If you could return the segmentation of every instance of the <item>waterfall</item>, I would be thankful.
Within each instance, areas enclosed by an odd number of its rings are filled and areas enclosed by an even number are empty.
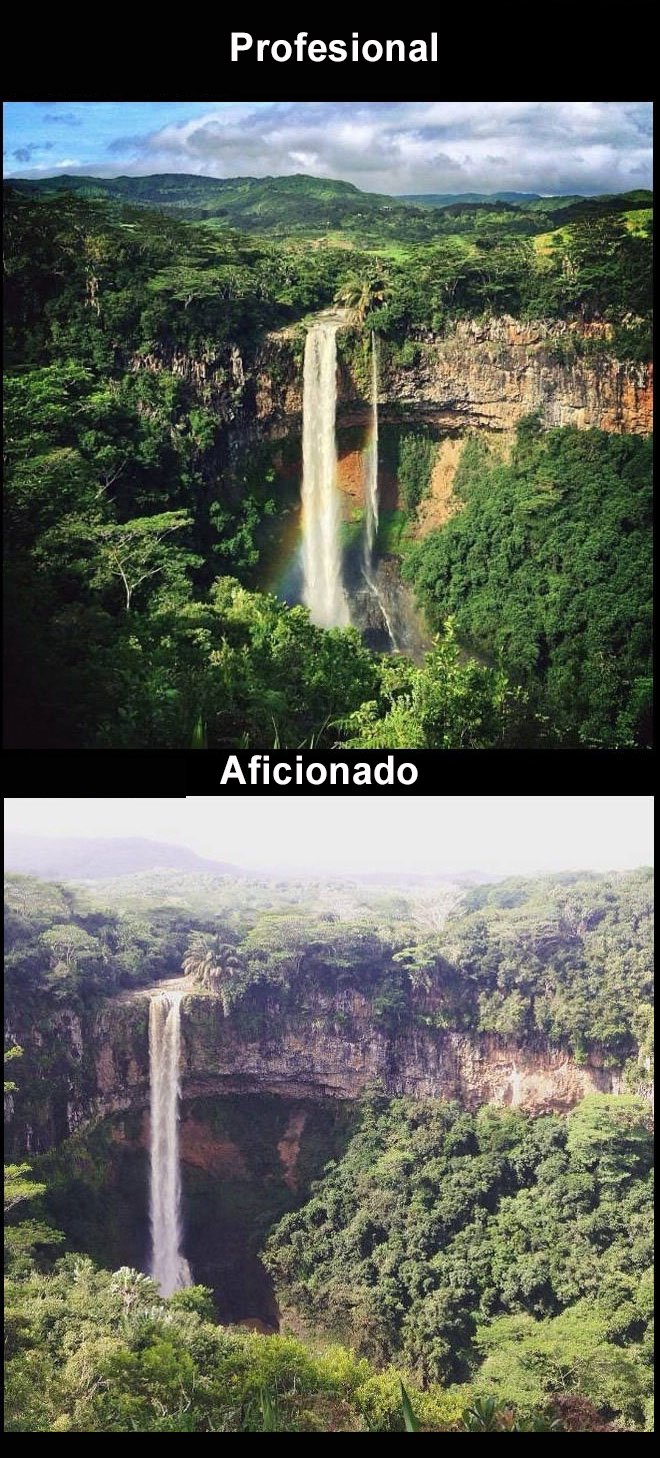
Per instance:
[[[378,603],[379,609],[393,648],[396,652],[398,647],[384,597],[379,588],[373,558],[378,529],[379,513],[378,484],[378,371],[376,333],[372,330],[371,340],[372,429],[366,460],[365,525],[362,572],[370,592]]]
[[[330,319],[318,319],[307,333],[304,358],[302,530],[303,599],[314,623],[321,627],[346,626],[350,621],[347,598],[342,584],[340,533],[341,522],[340,501],[336,483],[335,415],[336,411],[336,334],[338,323]]]
[[[379,514],[378,491],[378,372],[375,331],[371,331],[372,425],[371,438],[367,455],[366,486],[366,506],[364,552],[364,563],[367,574],[371,572],[374,547],[377,535]]]
[[[180,1249],[182,1237],[178,1123],[179,1115],[180,993],[158,994],[151,999],[149,1013],[150,1105],[151,1140],[150,1157],[150,1216],[152,1245],[151,1274],[158,1284],[163,1297],[191,1284],[191,1273],[187,1262]]]

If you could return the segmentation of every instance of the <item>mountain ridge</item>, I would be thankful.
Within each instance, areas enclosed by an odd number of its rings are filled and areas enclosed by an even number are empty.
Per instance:
[[[113,178],[67,173],[42,178],[5,178],[5,193],[51,198],[68,192],[91,201],[149,208],[190,221],[204,221],[254,232],[332,232],[338,229],[384,225],[389,231],[396,222],[423,238],[433,235],[433,215],[449,209],[450,217],[466,210],[468,215],[483,206],[486,212],[502,208],[521,229],[537,231],[561,216],[563,221],[582,211],[619,210],[649,206],[653,195],[644,191],[593,196],[571,194],[546,196],[517,192],[401,195],[362,191],[354,183],[299,173],[283,176],[216,178],[187,173],[158,173],[135,176],[123,174]]]
[[[205,858],[184,846],[136,837],[116,838],[58,837],[40,836],[7,830],[5,837],[5,870],[21,874],[34,875],[46,880],[98,880],[115,875],[128,875],[143,871],[167,869],[194,872],[212,872],[218,875],[240,875],[240,869],[232,864]]]

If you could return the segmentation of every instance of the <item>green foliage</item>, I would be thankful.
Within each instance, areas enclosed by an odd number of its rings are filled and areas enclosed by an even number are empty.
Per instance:
[[[304,1208],[284,1217],[269,1239],[265,1253],[281,1300],[313,1330],[334,1332],[371,1360],[401,1362],[419,1381],[468,1382],[476,1400],[463,1417],[467,1431],[524,1430],[515,1417],[536,1423],[556,1392],[585,1397],[609,1414],[640,1426],[650,1379],[645,1333],[649,1315],[647,1292],[651,1254],[651,1138],[643,1105],[633,1100],[591,1096],[567,1120],[488,1108],[471,1115],[458,1106],[382,1100],[365,1106],[361,1124],[340,1160],[329,1165]],[[555,1430],[553,1417],[537,1430]],[[612,1181],[613,1147],[616,1151],[616,1179]]]
[[[377,319],[373,318],[389,296],[390,291],[387,282],[372,268],[362,276],[355,274],[350,275],[337,292],[335,298],[336,302],[348,309],[356,324],[363,325],[367,322],[371,326],[377,324]]]
[[[435,443],[424,429],[401,435],[399,442],[399,454],[397,478],[408,511],[414,515],[422,499],[428,492],[436,449]]]
[[[480,442],[465,447],[454,485],[465,506],[441,531],[433,532],[407,555],[404,568],[434,624],[453,620],[459,638],[478,651],[503,661],[512,679],[522,685],[546,728],[545,743],[605,747],[647,746],[650,741],[650,441],[635,437],[612,436],[599,431],[553,430],[540,435],[532,418],[520,427],[511,464],[496,464]]]
[[[184,973],[203,988],[216,993],[221,992],[224,984],[228,983],[240,968],[241,962],[233,944],[222,940],[221,936],[210,936],[196,931],[191,937],[182,964]]]
[[[620,1064],[638,1052],[641,1072],[650,1070],[652,1010],[653,882],[650,869],[623,875],[561,875],[530,880],[519,878],[467,890],[447,918],[447,909],[457,894],[453,888],[407,889],[397,898],[380,886],[370,892],[353,884],[284,884],[220,877],[139,876],[89,889],[51,886],[31,878],[9,875],[6,886],[7,996],[12,1011],[58,1003],[82,1007],[118,990],[184,972],[209,992],[221,996],[227,1013],[233,1008],[264,1017],[271,993],[288,1017],[296,1016],[306,994],[340,994],[350,987],[371,999],[374,1018],[391,1028],[424,1020],[440,1027],[481,1031],[520,1041],[540,1036],[582,1058],[595,1047]]]
[[[409,1396],[402,1381],[400,1384],[401,1392],[401,1399],[404,1418],[405,1431],[420,1431],[420,1425],[413,1411]]]
[[[341,725],[348,747],[453,749],[461,748],[505,747],[524,742],[532,731],[523,690],[512,689],[505,674],[463,656],[455,635],[453,620],[447,619],[442,639],[438,639],[421,668],[403,659],[384,663],[381,671],[379,699],[365,702]]]
[[[48,1274],[36,1267],[10,1272],[7,1291],[6,1432],[166,1432],[471,1431],[460,1421],[467,1390],[448,1392],[436,1386],[411,1394],[393,1367],[377,1373],[366,1361],[337,1346],[309,1349],[289,1336],[269,1336],[214,1325],[207,1316],[208,1291],[198,1286],[162,1301],[152,1280],[127,1267],[114,1272],[98,1270],[86,1257],[67,1255]],[[507,1423],[493,1425],[512,1428],[513,1413]],[[549,1423],[533,1430],[551,1431]]]
[[[17,1045],[13,1045],[4,1050],[4,1062],[5,1066],[9,1062],[15,1061],[23,1056],[23,1051],[21,1047]],[[16,1085],[13,1081],[4,1079],[4,1094],[6,1095],[16,1090]]]
[[[539,1033],[553,1042],[565,1042],[576,1056],[596,1044],[622,1060],[636,1043],[638,1008],[650,997],[653,980],[652,943],[652,871],[643,869],[621,877],[570,874],[531,881],[516,878],[493,887],[477,887],[467,893],[466,900],[446,924],[444,936],[428,939],[426,969],[440,979],[448,965],[456,969],[446,1003],[449,1020],[460,1018],[461,1002],[479,1000],[479,1026],[501,1032],[514,1014],[517,1034],[532,1038]],[[416,949],[417,964],[422,964],[423,941]]]
[[[581,319],[605,312],[613,330],[612,349],[640,361],[649,347],[647,196],[563,205],[553,252],[535,250],[531,238],[555,223],[552,200],[424,206],[365,195],[349,185],[318,179],[181,179],[47,179],[6,188],[6,551],[9,743],[15,747],[158,748],[332,745],[339,731],[361,747],[440,747],[575,743],[623,746],[648,743],[649,685],[645,572],[645,461],[641,442],[573,447],[569,431],[551,439],[553,481],[529,450],[510,476],[477,483],[466,510],[412,553],[410,569],[435,626],[454,614],[458,635],[503,664],[491,680],[479,664],[433,662],[420,676],[402,664],[393,704],[391,668],[346,633],[327,644],[298,611],[244,596],[227,614],[236,576],[250,588],[281,524],[283,486],[264,446],[251,448],[249,464],[239,462],[229,436],[233,422],[250,416],[263,336],[330,304],[338,292],[362,323],[345,346],[358,378],[365,386],[364,325],[378,328],[383,369],[416,365],[428,341],[454,317],[499,311]],[[428,483],[433,447],[423,431],[403,435],[398,466],[407,512],[414,513]],[[367,251],[264,235],[334,229]],[[251,239],[232,230],[238,220],[261,233]],[[215,218],[214,230],[181,218]],[[528,690],[529,711],[515,692]]]
[[[68,1007],[93,1003],[97,997],[137,983],[154,980],[177,971],[185,950],[191,926],[191,915],[180,905],[163,905],[158,897],[146,912],[144,906],[123,909],[121,916],[99,903],[86,890],[53,886],[30,877],[9,874],[5,883],[6,990],[9,1007],[16,1012],[29,1012],[45,996],[51,1005],[64,1002]]]

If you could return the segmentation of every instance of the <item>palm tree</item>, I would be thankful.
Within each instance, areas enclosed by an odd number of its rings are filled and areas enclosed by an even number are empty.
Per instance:
[[[125,1311],[129,1311],[135,1304],[139,1305],[148,1297],[157,1298],[157,1287],[152,1279],[132,1268],[124,1266],[114,1272],[110,1288],[112,1292],[120,1297],[122,1305]]]
[[[241,967],[241,958],[232,944],[223,941],[220,935],[211,935],[197,932],[192,935],[182,965],[184,973],[209,991],[216,992],[231,978],[232,973]]]
[[[342,305],[348,309],[356,323],[363,324],[368,316],[384,304],[391,293],[391,289],[381,277],[374,276],[364,277],[354,274],[349,277],[336,293],[335,302]]]

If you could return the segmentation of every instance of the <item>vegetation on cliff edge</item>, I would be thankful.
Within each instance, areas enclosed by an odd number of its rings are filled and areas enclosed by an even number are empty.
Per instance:
[[[612,625],[599,553],[606,538],[584,546],[585,570],[597,579],[591,597],[593,653],[606,656],[606,674],[599,687],[591,664],[576,700],[566,672],[555,697],[538,689],[546,668],[542,641],[533,665],[512,632],[493,645],[501,663],[466,663],[449,631],[422,667],[369,653],[354,631],[325,634],[312,626],[305,611],[253,592],[255,568],[280,510],[269,453],[255,447],[246,465],[230,448],[230,425],[252,419],[257,354],[267,332],[302,320],[350,285],[368,299],[364,328],[377,327],[392,361],[405,366],[456,317],[509,312],[608,322],[615,334],[609,348],[642,359],[649,328],[650,233],[629,231],[616,204],[564,220],[549,254],[537,252],[506,204],[463,211],[400,207],[401,218],[417,219],[433,240],[403,257],[240,235],[229,227],[213,231],[169,216],[72,193],[35,199],[28,188],[6,190],[6,423],[7,743],[13,747],[158,748],[293,748],[337,745],[443,748],[589,743],[604,747],[646,744],[647,738],[645,546],[638,515],[638,482],[625,475],[634,523],[627,527],[622,492],[614,514],[626,537],[625,570],[643,585],[626,593],[627,634],[617,660],[620,613]],[[571,570],[562,551],[552,565],[553,631],[566,639],[565,654],[580,658],[585,634],[583,617],[574,611]],[[536,578],[526,516],[510,545],[524,569],[512,578],[520,592],[534,591],[534,616],[545,614],[543,572]],[[591,499],[582,498],[568,445],[562,469],[571,503],[570,520],[582,536],[591,525]],[[600,447],[606,502],[619,467],[614,447]],[[419,461],[401,462],[411,510],[419,494]],[[482,593],[470,570],[471,613],[480,615]],[[445,236],[446,210],[452,229],[470,219],[469,236]],[[527,598],[517,597],[512,612],[527,618]],[[529,211],[523,227],[538,230],[539,216]]]

